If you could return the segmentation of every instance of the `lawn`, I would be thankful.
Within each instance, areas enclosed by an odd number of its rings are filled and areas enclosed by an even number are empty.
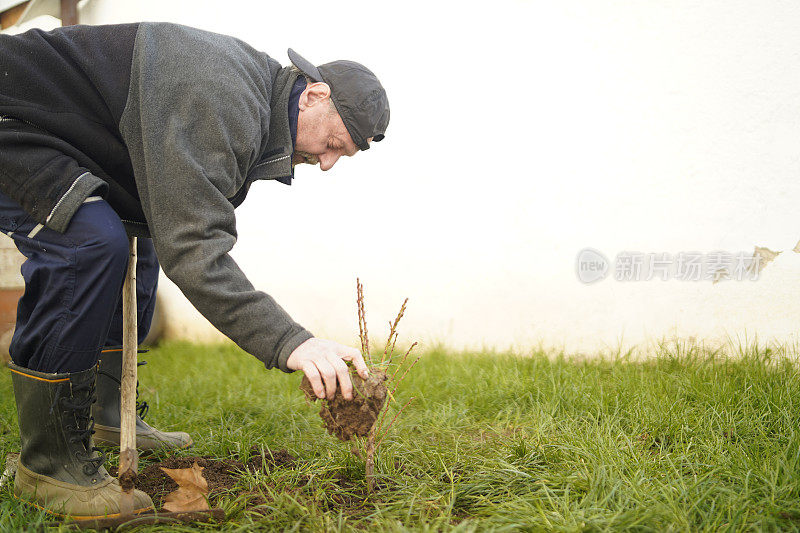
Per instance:
[[[366,496],[362,462],[323,430],[316,406],[308,405],[298,388],[301,376],[266,370],[254,359],[234,347],[169,343],[143,356],[150,363],[140,370],[141,394],[151,405],[149,421],[164,428],[189,430],[197,444],[182,454],[227,457],[252,449],[286,450],[297,458],[296,465],[240,475],[239,488],[250,496],[223,494],[215,502],[229,513],[229,521],[213,528],[230,531],[265,530],[473,531],[477,530],[586,531],[800,530],[800,379],[793,357],[768,349],[750,349],[729,358],[684,345],[664,347],[648,361],[555,357],[540,353],[524,357],[499,354],[450,354],[431,349],[403,383],[398,400],[416,398],[397,421],[379,453],[375,469],[380,477],[377,493]],[[0,371],[0,458],[17,449],[16,414],[8,371]],[[48,519],[14,500],[6,489],[0,496],[0,530],[16,530]]]

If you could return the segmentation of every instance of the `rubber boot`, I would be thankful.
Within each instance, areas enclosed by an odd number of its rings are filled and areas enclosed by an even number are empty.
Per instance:
[[[121,349],[112,348],[103,350],[99,364],[97,383],[97,393],[98,401],[93,407],[93,415],[95,419],[95,441],[99,444],[109,446],[119,446],[120,440],[120,389],[122,366],[122,354]],[[159,449],[164,450],[189,448],[193,443],[191,438],[186,432],[163,432],[148,425],[143,419],[146,415],[149,408],[146,402],[138,402],[138,382],[137,384],[137,406],[136,435],[137,449],[142,452],[153,451]],[[139,365],[147,364],[142,361]]]
[[[22,446],[14,486],[14,493],[18,498],[58,516],[70,516],[77,520],[118,516],[120,512],[120,497],[122,490],[116,478],[111,477],[102,465],[106,457],[92,444],[93,422],[90,413],[95,398],[94,391],[96,367],[81,372],[66,374],[45,374],[11,364],[12,378],[17,408],[21,442]],[[153,509],[153,501],[142,491],[134,490],[134,513],[140,513]]]

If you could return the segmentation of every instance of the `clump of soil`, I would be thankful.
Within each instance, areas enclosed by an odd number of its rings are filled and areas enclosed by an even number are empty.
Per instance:
[[[353,400],[345,400],[338,387],[333,400],[322,400],[319,414],[329,434],[334,435],[343,441],[347,441],[356,436],[367,436],[377,419],[386,401],[388,391],[385,382],[388,377],[385,372],[378,370],[370,370],[369,377],[365,380],[358,375],[355,369],[351,368],[350,375],[353,386]],[[304,375],[300,388],[309,400],[314,401],[318,399],[313,391],[310,381]]]
[[[259,471],[276,467],[292,467],[297,463],[297,459],[286,450],[271,451],[265,449],[263,458],[259,449],[253,448],[249,454],[249,458],[245,463],[235,458],[225,459],[216,459],[209,456],[197,457],[182,457],[176,456],[168,457],[164,461],[150,464],[143,468],[136,477],[135,484],[136,488],[148,494],[159,509],[163,506],[164,498],[170,493],[178,489],[178,485],[160,468],[177,469],[190,468],[195,462],[204,469],[202,473],[208,484],[210,498],[232,490],[236,484],[236,477],[241,472],[247,470]],[[109,467],[109,475],[116,476],[118,472],[118,467]]]
[[[120,476],[118,476],[118,480],[120,485],[124,491],[129,491],[135,487],[136,474],[132,470],[128,470]]]

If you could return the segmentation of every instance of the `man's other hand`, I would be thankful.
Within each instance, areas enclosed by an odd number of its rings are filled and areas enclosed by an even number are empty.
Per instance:
[[[337,378],[343,395],[345,399],[349,400],[353,398],[352,385],[346,361],[351,361],[362,378],[366,379],[368,375],[368,368],[359,350],[328,340],[316,338],[311,338],[300,345],[291,353],[287,361],[287,367],[292,370],[301,370],[309,380],[316,396],[321,399],[326,398],[333,400],[336,390]]]

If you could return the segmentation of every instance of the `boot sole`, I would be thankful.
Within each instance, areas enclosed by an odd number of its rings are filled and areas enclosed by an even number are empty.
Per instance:
[[[15,499],[55,517],[70,517],[76,520],[91,520],[105,517],[114,518],[124,515],[120,511],[118,504],[123,492],[116,479],[108,476],[95,486],[79,486],[38,474],[19,463],[12,494]],[[155,505],[146,493],[136,490],[134,505],[145,503],[145,507],[134,508],[133,513],[137,515],[150,510],[155,511]],[[64,508],[74,496],[78,503],[70,508]],[[99,506],[92,507],[92,500]],[[111,502],[115,502],[109,509],[108,505]],[[41,489],[42,497],[38,496]]]
[[[12,497],[20,502],[45,512],[47,514],[61,518],[70,518],[76,521],[101,519],[106,518],[117,518],[123,515],[120,513],[93,516],[91,515],[72,515],[59,513],[41,506],[17,495],[12,492]],[[132,511],[134,515],[138,515],[148,511],[155,511],[155,507],[146,507]]]

